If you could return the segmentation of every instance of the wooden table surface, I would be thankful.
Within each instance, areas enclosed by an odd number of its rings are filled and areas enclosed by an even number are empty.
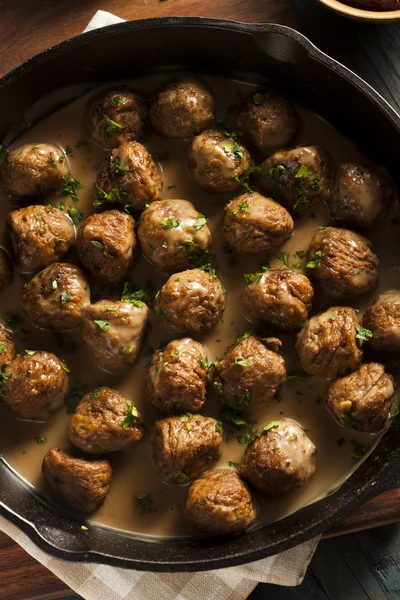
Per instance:
[[[300,28],[315,44],[357,72],[376,88],[395,108],[400,111],[400,24],[382,26],[366,25],[345,20],[332,14],[312,0],[251,0],[81,0],[77,3],[70,0],[0,0],[0,76],[44,48],[81,32],[97,9],[110,11],[125,19],[134,19],[157,16],[180,15],[194,15],[225,18],[251,22],[278,22]],[[0,598],[6,600],[48,600],[67,597],[71,592],[62,582],[28,555],[5,535],[0,533]],[[395,489],[375,498],[337,525],[326,536],[333,536],[400,520],[400,489]]]

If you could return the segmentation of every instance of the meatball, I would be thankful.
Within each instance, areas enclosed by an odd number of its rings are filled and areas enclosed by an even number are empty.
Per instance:
[[[0,371],[5,371],[4,367],[10,363],[17,355],[15,343],[13,337],[10,332],[6,329],[0,325]]]
[[[210,273],[200,269],[191,269],[171,276],[157,294],[155,304],[156,313],[161,317],[166,328],[177,334],[193,333],[202,334],[209,333],[216,325],[223,315],[225,304],[225,292],[221,281],[214,273]]]
[[[134,253],[137,243],[134,229],[135,225],[134,219],[126,213],[118,210],[111,210],[97,214],[93,214],[86,218],[79,229],[76,246],[76,252],[81,263],[93,276],[113,282],[118,281],[125,277],[132,264]]]
[[[226,204],[223,226],[225,240],[227,244],[235,249],[242,256],[275,250],[289,238],[294,229],[293,219],[285,208],[271,199],[265,197],[256,192],[252,192],[236,197]]]
[[[136,93],[130,90],[124,89],[102,91],[99,95],[89,101],[88,108],[87,127],[89,136],[98,144],[104,148],[109,149],[116,147],[129,141],[140,139],[143,135],[145,130],[146,107],[142,98]]]
[[[288,269],[278,269],[254,275],[255,279],[247,285],[244,296],[244,303],[251,316],[261,321],[274,325],[284,331],[291,332],[300,328],[308,317],[308,313],[311,308],[314,292],[311,284],[307,277],[299,273],[294,272]]]
[[[400,351],[400,291],[392,291],[379,295],[364,314],[362,322],[363,327],[371,331],[372,336],[367,339],[368,343],[374,350],[389,352],[396,352]]]
[[[238,470],[239,474],[267,497],[283,497],[291,495],[307,484],[316,471],[317,461],[317,448],[297,423],[288,419],[281,419],[266,426],[262,435],[249,445],[240,463]]]
[[[202,531],[216,535],[230,534],[243,532],[253,524],[256,518],[256,510],[253,504],[251,495],[246,485],[233,469],[224,468],[210,471],[192,483],[189,489],[185,510],[186,516],[196,527]]]
[[[33,271],[47,266],[58,261],[69,249],[75,240],[75,230],[72,220],[59,209],[51,206],[33,205],[8,213],[7,222],[11,237],[14,254],[19,267],[25,271]]]
[[[144,256],[154,264],[158,270],[170,272],[177,271],[191,267],[198,254],[207,250],[211,244],[211,236],[206,217],[197,211],[191,203],[185,200],[163,200],[151,204],[141,215],[138,230],[138,236]]]
[[[196,78],[185,78],[180,81],[171,83],[159,91],[150,108],[149,115],[151,123],[155,130],[164,137],[171,138],[189,139],[194,135],[212,126],[215,119],[215,102],[212,92],[207,83]]]
[[[84,459],[71,456],[59,448],[53,448],[46,455],[42,464],[42,473],[44,481],[54,494],[67,506],[73,510],[89,514],[98,509],[103,503],[109,491],[112,474],[112,470],[108,461],[104,459]]]
[[[264,157],[273,151],[289,145],[297,134],[299,127],[299,118],[295,109],[291,102],[272,89],[262,93],[253,93],[248,97],[238,115],[237,120],[237,128],[243,135],[244,140],[252,144]]]
[[[211,464],[220,458],[222,451],[223,436],[221,423],[212,418],[188,413],[182,417],[176,416],[156,421],[154,425],[153,450],[153,457],[158,475],[166,482],[175,484],[180,483],[185,483],[209,468]]]
[[[81,270],[76,266],[66,263],[55,263],[34,276],[24,287],[22,293],[22,307],[26,315],[36,326],[46,329],[61,331],[71,329],[79,325],[83,308],[90,302],[90,292],[88,284]]]
[[[62,186],[64,176],[68,175],[68,169],[63,151],[56,146],[49,144],[24,144],[13,149],[9,152],[6,159],[0,167],[0,186],[10,201],[14,204],[18,204],[44,196],[49,195]]]
[[[324,150],[317,146],[301,146],[290,150],[282,150],[275,153],[261,164],[261,183],[267,194],[283,204],[289,209],[297,213],[307,210],[314,203],[327,197],[329,191],[330,175],[327,156]]]
[[[354,309],[349,307],[331,307],[322,314],[316,315],[307,321],[302,330],[298,333],[295,347],[303,370],[311,375],[332,379],[347,372],[353,372],[359,365],[362,358],[359,320]]]
[[[370,225],[383,216],[394,195],[394,188],[392,180],[385,169],[362,163],[343,163],[337,168],[328,202],[332,218],[345,225],[352,226],[366,226]]]
[[[253,164],[248,150],[234,139],[218,131],[207,131],[193,138],[188,155],[189,168],[196,183],[204,190],[211,193],[220,193],[235,192],[243,185]]]
[[[69,370],[65,364],[53,354],[45,351],[29,351],[29,354],[20,354],[9,363],[3,376],[3,383],[1,387],[1,396],[5,405],[23,419],[34,420],[44,420],[63,404],[69,390]]]
[[[323,292],[332,297],[343,298],[363,294],[368,292],[375,288],[379,274],[379,258],[370,250],[371,242],[365,238],[349,230],[329,227],[319,231],[313,238],[308,250],[307,263],[307,274],[312,281],[319,284]]]
[[[203,345],[189,338],[182,338],[168,343],[164,349],[156,351],[153,356],[146,377],[146,388],[149,402],[159,410],[168,413],[181,413],[187,411],[191,413],[199,412],[206,400],[206,391],[208,364],[207,353]]]
[[[132,366],[137,358],[148,320],[148,307],[140,301],[128,302],[101,300],[94,304],[87,305],[82,312],[82,337],[91,351],[100,368],[112,372]]]
[[[332,415],[341,425],[364,432],[373,433],[381,431],[387,423],[389,418],[395,390],[394,380],[392,376],[386,373],[383,365],[376,363],[370,363],[362,365],[354,372],[333,382],[329,388],[327,398],[327,406]]]
[[[136,407],[121,394],[117,391],[107,387],[100,387],[85,395],[76,408],[69,425],[69,435],[70,441],[84,452],[90,454],[103,454],[121,450],[140,440],[143,435],[143,422],[140,414]]]
[[[96,178],[97,200],[93,203],[96,208],[104,203],[118,202],[128,206],[137,211],[143,210],[145,205],[160,199],[160,195],[163,185],[159,170],[147,149],[141,143],[133,141],[118,147],[110,152],[102,166]]]
[[[0,247],[0,293],[4,291],[11,284],[13,273],[12,264],[8,254],[4,249]]]
[[[275,349],[281,345],[280,341],[273,338],[267,339],[259,339],[251,335],[245,335],[237,344],[230,348],[216,364],[214,375],[214,388],[224,402],[235,408],[245,409],[250,405],[265,404],[272,399],[286,379],[286,371],[284,359],[276,352],[268,347],[269,345]]]

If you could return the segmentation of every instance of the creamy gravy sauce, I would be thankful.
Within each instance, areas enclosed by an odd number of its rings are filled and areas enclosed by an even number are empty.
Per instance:
[[[145,399],[143,381],[151,347],[157,349],[161,341],[173,338],[163,327],[162,320],[151,312],[151,324],[137,364],[124,372],[109,374],[99,369],[82,341],[78,330],[61,334],[65,343],[61,344],[53,333],[38,330],[26,321],[20,326],[30,332],[27,341],[18,341],[18,349],[49,349],[65,360],[71,370],[71,386],[80,381],[88,385],[90,390],[101,385],[108,385],[120,391],[140,409],[148,426],[145,438],[128,450],[109,456],[114,472],[110,492],[104,504],[91,518],[92,522],[141,535],[168,536],[200,535],[188,526],[182,514],[188,487],[163,484],[156,474],[151,456],[150,425],[158,416]],[[259,501],[257,526],[281,518],[333,492],[360,465],[351,456],[353,439],[372,449],[380,437],[346,430],[337,424],[319,399],[328,383],[313,377],[297,383],[287,382],[280,391],[281,400],[253,410],[252,414],[259,427],[282,417],[291,418],[303,426],[318,449],[318,469],[310,483],[292,498],[273,502]],[[144,142],[151,152],[161,155],[168,149],[170,159],[161,163],[164,181],[162,198],[180,198],[190,200],[197,209],[208,217],[213,239],[212,252],[216,254],[220,273],[227,289],[226,308],[223,320],[210,334],[200,339],[207,348],[210,361],[223,354],[239,333],[258,328],[247,319],[241,298],[245,285],[243,274],[257,271],[261,262],[269,257],[260,255],[244,260],[225,252],[221,229],[224,205],[232,194],[213,195],[205,193],[196,186],[186,166],[187,142],[165,140],[152,133]],[[69,168],[84,187],[79,192],[78,208],[88,215],[94,198],[94,177],[106,154],[88,139],[84,129],[85,107],[88,97],[98,92],[97,88],[58,110],[24,132],[12,146],[22,143],[52,143],[73,148],[73,156],[68,156]],[[44,423],[22,421],[0,406],[0,452],[9,465],[39,493],[48,496],[41,479],[41,462],[48,450],[55,446],[68,448],[67,427],[69,416],[63,408]],[[398,206],[368,234],[381,261],[379,288],[372,294],[358,299],[351,304],[362,312],[377,293],[400,287],[400,267],[396,265],[399,252]],[[339,162],[364,158],[356,145],[311,111],[298,106],[303,122],[296,144],[321,144],[330,154],[333,166]],[[279,249],[289,253],[289,267],[300,261],[294,251],[307,249],[310,239],[320,226],[331,224],[326,207],[312,207],[313,213],[296,222],[294,235]],[[218,117],[229,124],[232,119],[232,107],[255,88],[250,84],[213,77],[207,77],[217,99]],[[131,273],[131,282],[140,289],[151,280],[156,290],[168,279],[140,256]],[[224,424],[225,442],[223,454],[217,466],[227,466],[229,461],[239,462],[246,448],[237,442],[237,433]],[[20,299],[24,277],[15,272],[13,284],[0,299],[1,311],[20,311]],[[283,334],[283,352],[289,374],[301,372],[293,347],[293,337]],[[135,89],[151,93],[172,76],[158,75],[133,81]],[[134,500],[134,493],[151,493],[157,512],[143,515]],[[92,285],[92,302],[102,298],[117,299],[115,287]],[[211,392],[202,414],[217,416],[221,405]],[[4,219],[11,208],[6,198],[0,197],[3,244],[7,245],[4,230]],[[315,298],[313,313],[336,303],[328,300]],[[70,341],[80,344],[80,350],[74,353],[67,348]],[[271,267],[283,267],[279,258],[270,257]],[[75,255],[71,252],[61,260],[74,261]],[[36,443],[36,435],[47,439],[46,443]],[[62,199],[56,194],[51,200],[58,205]],[[87,143],[77,148],[79,140]],[[73,204],[68,197],[65,205]]]

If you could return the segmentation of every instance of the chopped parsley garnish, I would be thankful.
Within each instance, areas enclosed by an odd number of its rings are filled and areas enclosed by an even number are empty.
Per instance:
[[[66,399],[67,414],[72,414],[85,394],[88,392],[88,385],[81,382],[77,382],[75,386],[71,388]]]
[[[60,299],[62,303],[67,303],[71,301],[71,294],[69,290],[66,290],[62,292],[60,296]]]
[[[128,171],[128,169],[124,168],[121,164],[120,158],[121,157],[117,156],[114,161],[114,171],[117,175],[121,175],[121,176],[127,173]]]
[[[245,273],[244,272],[244,277],[247,284],[249,284],[254,282],[258,282],[260,281],[262,277],[262,273],[257,274]]]
[[[234,141],[233,145],[229,144],[223,144],[222,147],[225,153],[228,157],[232,156],[236,161],[239,161],[243,159],[245,150],[244,149],[241,145],[236,142],[238,141]]]
[[[94,323],[104,332],[108,331],[109,327],[109,323],[107,321],[103,320],[94,320]]]
[[[97,199],[93,203],[94,208],[100,207],[103,203],[107,202],[114,203],[125,203],[125,199],[127,198],[127,192],[122,192],[117,188],[113,188],[108,192],[101,188],[97,186]]]
[[[373,337],[373,333],[371,330],[364,328],[360,326],[356,326],[356,338],[366,341]]]
[[[277,165],[267,170],[269,171],[264,172],[264,176],[267,181],[278,181],[281,175],[285,170],[286,172],[286,167],[283,165]]]
[[[342,413],[340,416],[342,422],[345,427],[352,429],[356,429],[356,424],[354,419],[350,414],[346,413]]]
[[[174,185],[170,185],[168,186],[167,187],[168,190],[176,189],[176,186]]]
[[[269,423],[262,429],[266,432],[274,428],[278,428],[280,424],[279,422],[273,421]]]
[[[266,272],[270,270],[271,267],[269,262],[265,262],[261,264],[260,267],[262,271],[262,272]]]
[[[277,254],[277,258],[283,262],[284,266],[288,267],[289,263],[288,262],[288,253],[284,251],[281,251],[281,252]]]
[[[111,100],[111,105],[115,107],[119,106],[120,104],[124,104],[127,102],[127,98],[125,96],[115,95],[114,95]]]
[[[52,167],[56,169],[58,168],[57,162],[56,161],[53,155],[54,154],[50,154],[49,159],[49,161]]]
[[[147,304],[151,304],[152,301],[151,292],[152,291],[140,290],[133,292],[130,291],[130,286],[129,282],[125,282],[123,288],[121,296],[121,302],[128,302],[132,303],[135,307],[142,307],[143,303]]]
[[[259,105],[263,105],[266,101],[265,95],[261,93],[256,93],[254,94],[253,95],[253,100],[254,104]]]
[[[70,372],[70,370],[65,363],[61,363],[61,367],[65,372],[69,374]]]
[[[85,532],[89,531],[89,528],[87,526],[83,525],[81,525],[80,529]]]
[[[104,245],[100,242],[95,240],[92,240],[91,243],[97,248],[101,250],[105,249],[104,248]]]
[[[304,179],[308,177],[312,174],[312,171],[309,170],[307,166],[303,164],[300,167],[296,173],[295,176],[295,178],[300,178]]]
[[[0,356],[3,353],[7,345],[7,344],[8,343],[4,342],[0,344]]]
[[[67,145],[65,149],[65,154],[68,156],[74,157],[73,152],[73,151],[70,145]]]
[[[78,210],[74,205],[68,207],[68,213],[74,224],[77,225],[82,221],[84,217],[84,213],[83,212]]]
[[[130,426],[135,422],[139,415],[139,413],[137,409],[133,404],[133,403],[126,399],[126,403],[128,408],[128,412],[127,416],[123,421],[121,425],[123,429],[126,429]]]
[[[10,372],[6,371],[4,366],[3,370],[0,371],[0,385],[4,384],[9,379],[11,375]]]
[[[194,224],[197,230],[199,230],[207,223],[207,219],[203,214],[199,213],[198,216],[198,217]]]
[[[35,355],[37,351],[26,349],[25,352],[28,356],[33,356]]]
[[[249,205],[247,201],[241,201],[239,204],[239,211],[242,213],[246,213],[249,207]]]
[[[307,262],[306,267],[307,268],[311,269],[315,269],[320,267],[323,259],[325,257],[325,253],[321,251],[316,251],[311,257],[311,259]]]
[[[357,440],[353,439],[352,438],[351,442],[353,446],[353,451],[351,454],[351,458],[352,456],[353,460],[358,460],[364,457],[367,451],[366,447],[362,444],[360,444]]]
[[[213,362],[210,363],[207,356],[204,356],[200,354],[199,357],[200,361],[200,365],[202,368],[206,368],[207,370],[211,370],[215,367],[215,363]]]
[[[64,174],[62,178],[62,183],[60,193],[66,196],[70,196],[74,202],[78,202],[78,197],[76,193],[77,189],[82,189],[83,185],[79,181],[73,177],[71,172],[67,172],[69,173]]]
[[[233,362],[234,365],[238,365],[243,367],[245,368],[249,367],[249,365],[248,361],[247,361],[241,357],[236,357],[234,361]]]
[[[162,248],[166,249],[167,247],[168,249],[168,244],[166,240],[163,240],[162,244]]]
[[[118,123],[109,118],[107,114],[103,115],[106,125],[104,132],[104,136],[106,141],[116,133],[118,129],[124,129],[124,127]]]
[[[220,421],[217,421],[215,425],[215,429],[217,431],[215,432],[222,433],[223,429],[222,424]]]
[[[56,291],[58,288],[58,284],[57,280],[53,279],[55,280],[52,280],[51,285],[53,291]]]
[[[189,478],[184,472],[180,473],[177,479],[177,480],[179,484],[185,483],[190,480],[189,479]]]
[[[36,436],[35,439],[37,444],[45,443],[47,442],[47,438],[42,436]]]
[[[160,225],[165,229],[169,229],[168,230],[175,228],[178,228],[180,224],[180,221],[176,219],[170,218],[168,218],[168,219],[160,221]]]
[[[135,498],[137,505],[141,508],[141,512],[142,514],[149,513],[153,513],[157,511],[157,508],[153,507],[154,501],[150,494],[144,493],[137,493],[139,494],[135,494]]]
[[[306,253],[304,250],[297,250],[295,253],[296,256],[301,259],[304,258],[304,257]]]
[[[156,311],[156,314],[162,318],[168,320],[169,318],[169,314],[166,310],[162,309],[160,309]]]
[[[390,413],[389,418],[391,420],[397,417],[400,412],[399,406],[396,406],[393,412],[394,413]]]
[[[204,271],[209,273],[216,278],[216,274],[215,272],[217,268],[217,263],[215,255],[212,254],[205,250],[200,251],[202,252],[191,253],[188,257],[189,262],[192,264],[193,268],[198,268]]]

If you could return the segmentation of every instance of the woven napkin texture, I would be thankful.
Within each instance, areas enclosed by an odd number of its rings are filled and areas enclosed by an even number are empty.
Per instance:
[[[318,542],[318,537],[285,552],[247,565],[197,573],[152,573],[125,569],[91,563],[77,563],[61,560],[41,551],[23,532],[0,516],[0,530],[7,534],[33,557],[45,566],[77,593],[87,600],[163,600],[244,600],[259,582],[271,583],[286,586],[295,586],[301,583]],[[86,31],[124,21],[123,19],[104,11],[98,11],[87,26]]]

